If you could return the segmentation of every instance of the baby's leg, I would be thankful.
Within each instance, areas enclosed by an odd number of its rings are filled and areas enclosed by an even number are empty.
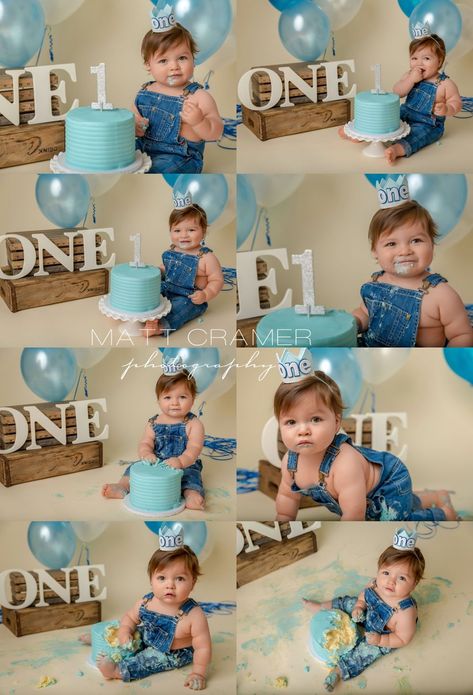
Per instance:
[[[121,499],[125,497],[128,493],[130,488],[129,477],[127,476],[122,476],[118,483],[105,483],[102,487],[102,496],[108,498]]]
[[[106,679],[123,679],[119,669],[118,665],[104,655],[99,655],[96,662],[98,667],[102,674]]]
[[[384,648],[368,644],[363,636],[358,642],[353,649],[340,657],[338,667],[340,673],[343,680],[347,680],[356,677],[375,661],[382,656],[390,652],[391,648]]]
[[[161,652],[152,647],[148,647],[131,657],[120,662],[119,668],[122,680],[126,682],[143,678],[153,674],[182,667],[192,662],[193,656],[193,652],[191,648],[176,649],[169,653]]]
[[[185,505],[187,509],[197,510],[201,511],[205,509],[205,500],[203,496],[196,490],[192,489],[184,489],[183,493],[185,501]]]
[[[164,333],[164,329],[160,328],[158,320],[151,320],[146,322],[144,326],[141,330],[142,335],[147,338],[156,335],[160,335]]]
[[[338,130],[338,134],[342,139],[350,141],[357,144],[360,144],[360,141],[353,138],[351,138],[346,134],[344,129],[344,125],[342,125]]]
[[[302,600],[304,607],[312,613],[317,613],[321,610],[328,610],[332,608],[332,600],[322,602],[318,602],[303,598]]]
[[[328,691],[328,692],[332,692],[337,684],[341,678],[341,671],[337,668],[333,668],[326,677],[324,681],[324,689]]]
[[[405,156],[405,152],[404,147],[400,144],[396,143],[385,149],[385,159],[389,165],[393,165],[397,158]]]
[[[414,493],[420,500],[422,509],[439,509],[443,511],[447,520],[457,520],[458,516],[452,504],[449,493],[445,490],[432,491],[430,490],[425,490],[423,491],[417,491]]]
[[[79,635],[78,639],[82,644],[90,646],[91,644],[91,632],[87,632],[80,635]]]

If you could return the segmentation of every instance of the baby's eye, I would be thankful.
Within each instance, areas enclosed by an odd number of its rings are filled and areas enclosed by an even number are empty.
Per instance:
[[[323,419],[318,416],[313,416],[311,419],[312,422],[317,423],[321,422],[322,420]]]
[[[285,421],[284,424],[290,426],[295,424],[295,420],[293,419],[289,419]]]
[[[188,60],[188,56],[183,55],[178,58],[178,60],[182,61],[186,61]]]
[[[404,581],[404,582],[406,581],[406,577],[402,576],[400,576],[399,579],[400,581]]]
[[[181,576],[178,576],[176,579],[176,581],[181,582],[185,581],[185,577]]]
[[[424,240],[420,238],[416,238],[412,240],[412,243],[415,244],[422,243],[423,241]]]
[[[155,578],[159,581],[164,581],[165,579],[166,578],[162,575],[159,575]]]
[[[383,573],[381,574],[388,576],[389,574],[390,573],[386,570],[385,570],[381,572]]]
[[[395,246],[395,242],[393,241],[388,241],[390,242],[386,242],[385,247],[391,247]]]
[[[165,64],[167,63],[167,59],[163,58],[158,60],[158,64]]]

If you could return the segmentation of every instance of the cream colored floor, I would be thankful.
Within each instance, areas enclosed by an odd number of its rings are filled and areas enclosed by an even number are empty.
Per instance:
[[[88,627],[49,632],[16,638],[5,626],[0,625],[0,692],[4,695],[24,695],[38,691],[35,687],[43,674],[55,677],[58,683],[50,688],[51,692],[72,695],[125,692],[131,695],[149,691],[169,694],[189,692],[183,686],[186,675],[191,672],[191,667],[160,674],[129,684],[114,681],[105,682],[98,671],[86,663],[91,650],[77,641],[78,636],[87,631]],[[105,564],[106,576],[100,580],[100,587],[107,586],[107,599],[102,602],[102,620],[118,618],[142,595],[148,591],[146,565],[157,544],[157,538],[140,522],[111,524],[100,538],[90,544],[91,562]],[[192,595],[195,600],[209,602],[235,602],[234,555],[234,524],[208,524],[209,542],[213,547],[202,565],[203,575],[199,578]],[[213,654],[206,693],[217,695],[235,693],[235,646],[236,616],[234,610],[228,614],[213,614],[208,617],[213,646]],[[27,523],[11,523],[0,526],[2,554],[0,570],[13,567],[29,569],[39,565],[29,552],[26,540]]]
[[[385,171],[387,166],[385,158],[373,158],[365,156],[361,151],[368,143],[359,143],[342,142],[338,135],[336,127],[308,133],[293,135],[262,142],[248,129],[243,125],[238,128],[238,148],[237,163],[238,171],[242,173],[326,173],[377,172],[381,169]],[[462,172],[470,170],[471,154],[473,147],[473,136],[470,122],[452,118],[447,121],[445,134],[441,141],[421,150],[410,157],[399,159],[391,171],[406,173],[423,171],[431,173],[439,172],[444,173]]]
[[[375,572],[377,557],[390,543],[396,523],[365,524],[353,522],[344,525],[324,523],[317,533],[318,553],[250,583],[237,590],[238,613],[237,628],[238,658],[237,673],[239,695],[274,693],[276,677],[287,677],[288,685],[283,692],[305,695],[324,692],[322,685],[326,671],[309,653],[307,646],[310,615],[303,610],[301,602],[302,597],[323,600],[341,594],[357,594]],[[463,522],[459,528],[450,529],[438,527],[434,538],[417,541],[426,559],[426,574],[415,594],[419,607],[419,622],[416,636],[409,645],[380,659],[357,678],[339,685],[335,693],[358,693],[360,688],[366,693],[390,695],[470,695],[473,681],[473,662],[471,658],[471,633],[473,626],[473,587],[471,581],[473,566],[473,523]]]

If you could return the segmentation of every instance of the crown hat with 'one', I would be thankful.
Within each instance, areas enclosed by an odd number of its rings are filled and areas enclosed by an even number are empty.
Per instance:
[[[432,33],[430,25],[428,22],[423,23],[419,21],[414,25],[411,24],[410,28],[411,32],[412,39],[420,39],[431,35]]]
[[[176,21],[174,8],[171,5],[167,4],[163,7],[159,8],[160,3],[158,2],[151,12],[151,28],[154,33],[161,33],[166,32],[172,29],[176,26]]]
[[[176,210],[181,210],[193,206],[193,201],[191,193],[187,191],[183,194],[177,191],[173,196],[173,205]]]
[[[383,209],[391,208],[402,204],[410,199],[407,177],[405,175],[401,175],[396,178],[383,178],[379,181],[376,182],[376,189],[380,208]]]
[[[397,528],[393,536],[393,540],[392,547],[399,550],[414,550],[416,545],[417,533],[408,529],[402,528]]]
[[[181,357],[177,356],[170,359],[163,358],[162,366],[163,374],[166,376],[171,376],[181,372],[184,370],[185,366]]]
[[[183,528],[181,524],[170,526],[163,524],[160,528],[158,533],[159,539],[159,548],[163,551],[173,551],[184,546],[184,537]]]
[[[289,350],[285,349],[281,356],[277,355],[278,367],[283,383],[294,383],[314,373],[312,357],[311,352],[306,348],[302,348],[297,355]]]

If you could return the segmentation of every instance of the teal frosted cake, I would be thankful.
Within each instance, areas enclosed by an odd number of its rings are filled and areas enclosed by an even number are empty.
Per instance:
[[[152,266],[136,267],[125,263],[112,267],[110,279],[110,287],[109,304],[113,308],[130,312],[142,312],[151,311],[159,306],[161,302],[161,272],[159,268]]]
[[[98,657],[101,653],[116,663],[134,654],[141,647],[141,640],[139,632],[135,630],[131,644],[127,647],[120,645],[118,638],[119,620],[105,621],[92,625],[91,632],[91,638],[92,650],[91,659],[94,665]]]
[[[109,171],[127,167],[135,162],[135,120],[132,112],[125,109],[100,110],[89,107],[79,107],[68,112],[65,123],[66,163],[72,167],[89,171]]]
[[[257,347],[357,347],[357,326],[355,318],[350,314],[342,310],[326,310],[325,315],[310,315],[297,313],[293,308],[285,308],[268,313],[258,323],[256,329]]]
[[[130,471],[130,492],[128,498],[129,503],[133,510],[152,513],[163,512],[175,509],[182,503],[181,494],[181,482],[183,471],[166,465],[163,461],[158,460],[153,464],[143,461],[133,464]]]
[[[360,632],[358,625],[352,621],[349,615],[338,609],[332,609],[328,610],[321,610],[312,617],[309,630],[309,648],[312,655],[318,660],[328,667],[333,667],[337,665],[340,656],[348,652],[356,645]]]
[[[353,126],[355,131],[369,135],[381,135],[397,131],[400,127],[400,99],[397,94],[391,93],[362,92],[355,95],[354,110],[354,121]]]

